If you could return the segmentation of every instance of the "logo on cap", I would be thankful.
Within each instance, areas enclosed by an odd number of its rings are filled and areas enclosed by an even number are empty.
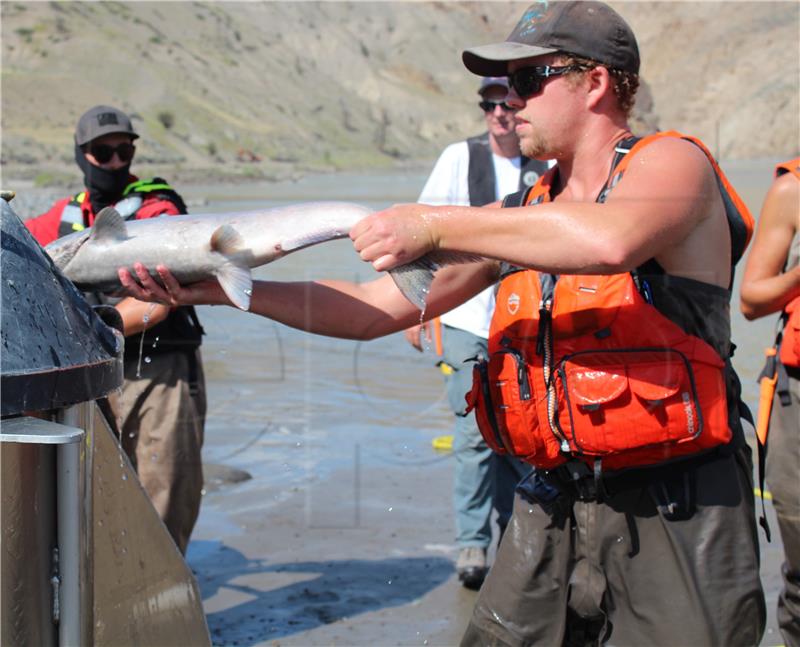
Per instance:
[[[519,36],[525,36],[535,31],[541,18],[542,18],[549,8],[549,4],[548,0],[538,0],[538,6],[531,6],[525,13],[520,21],[520,27]],[[522,27],[523,23],[528,23],[528,26]]]
[[[118,125],[119,123],[118,118],[116,113],[110,112],[100,113],[97,116],[98,124],[99,126],[114,125]]]

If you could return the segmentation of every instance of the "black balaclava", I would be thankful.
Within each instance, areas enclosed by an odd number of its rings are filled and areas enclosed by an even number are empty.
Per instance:
[[[89,197],[94,213],[97,214],[104,207],[115,203],[121,199],[124,190],[128,183],[130,164],[115,170],[106,170],[91,164],[80,147],[76,143],[75,148],[75,159],[84,175],[84,184],[89,192]]]

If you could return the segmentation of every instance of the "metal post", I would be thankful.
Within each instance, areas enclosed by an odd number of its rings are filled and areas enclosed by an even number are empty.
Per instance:
[[[79,494],[82,481],[80,470],[80,443],[69,443],[58,447],[56,458],[57,464],[57,509],[59,558],[61,577],[61,597],[60,601],[61,619],[59,626],[59,647],[81,647],[87,643],[81,633],[83,613],[81,595],[81,579],[80,566],[81,562],[80,535],[81,502]]]

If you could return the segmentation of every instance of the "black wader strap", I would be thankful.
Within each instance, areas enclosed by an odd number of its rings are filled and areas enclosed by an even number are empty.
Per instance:
[[[615,173],[617,167],[625,155],[627,155],[640,138],[633,136],[620,141],[615,148],[615,155],[612,161],[607,180],[603,188],[596,198],[596,203],[605,203],[608,195],[620,180],[622,176],[621,173]]]
[[[771,533],[766,515],[764,495],[765,489],[766,455],[767,457],[767,444],[762,445],[758,438],[756,439],[757,448],[758,478],[760,499],[762,512],[759,518],[759,524],[764,531],[767,541],[771,543]]]
[[[199,377],[197,353],[195,349],[194,349],[186,353],[188,362],[188,383],[190,395],[193,397],[197,396],[199,392]]]
[[[768,435],[763,445],[756,433],[758,477],[758,485],[762,511],[759,520],[759,524],[764,531],[768,542],[771,542],[771,533],[766,516],[765,503],[765,486],[766,460],[768,448]],[[773,379],[777,371],[779,374],[782,366],[777,359],[777,349],[780,343],[780,333],[776,342],[776,354],[768,355],[766,359],[765,364],[757,380],[758,383],[763,379]],[[749,417],[745,417],[753,424],[752,416],[748,408],[744,404],[740,402],[740,409],[745,409]],[[785,368],[783,372],[785,375]]]
[[[200,337],[205,334],[204,329],[201,324],[195,310],[194,306],[185,306],[188,315],[192,322],[199,332]]]
[[[508,195],[503,198],[502,205],[503,208],[510,208],[521,207],[525,205],[531,188],[529,188]]]

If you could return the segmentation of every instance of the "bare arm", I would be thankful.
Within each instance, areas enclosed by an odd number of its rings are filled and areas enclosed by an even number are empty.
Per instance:
[[[433,207],[421,205],[404,205],[367,217],[355,226],[351,235],[362,258],[371,262],[377,270],[389,269],[435,249],[475,254],[553,273],[613,273],[627,271],[650,258],[663,256],[669,264],[680,251],[687,238],[707,219],[715,219],[724,225],[722,204],[711,167],[702,151],[689,142],[666,138],[648,146],[639,154],[605,204],[595,204],[595,188],[572,187],[553,203],[505,210],[500,218],[489,218],[479,209],[467,207]],[[720,269],[730,265],[727,258],[719,262]],[[724,275],[712,281],[722,284]]]
[[[152,303],[141,301],[128,297],[119,302],[115,306],[122,318],[124,326],[124,336],[128,336],[139,333],[154,326],[166,319],[172,309],[168,306],[156,303]]]
[[[417,308],[407,301],[388,275],[374,281],[360,284],[343,281],[327,281],[284,283],[262,281],[254,282],[250,311],[292,327],[327,336],[355,339],[371,339],[399,331],[420,322],[421,314]],[[120,269],[120,279],[129,294],[138,299],[176,305],[210,304],[215,305],[232,305],[215,280],[181,287],[164,265],[156,268],[166,288],[158,285],[143,266],[136,265],[138,281],[125,269]],[[428,306],[424,314],[426,320],[449,310],[473,296],[496,281],[496,267],[490,263],[472,263],[447,267],[437,272],[428,299]]]
[[[746,318],[752,320],[779,311],[789,302],[800,295],[800,265],[784,273],[783,270],[792,241],[800,228],[800,184],[794,176],[787,173],[776,179],[767,194],[759,219],[754,241],[747,262],[740,292],[740,307]]]

